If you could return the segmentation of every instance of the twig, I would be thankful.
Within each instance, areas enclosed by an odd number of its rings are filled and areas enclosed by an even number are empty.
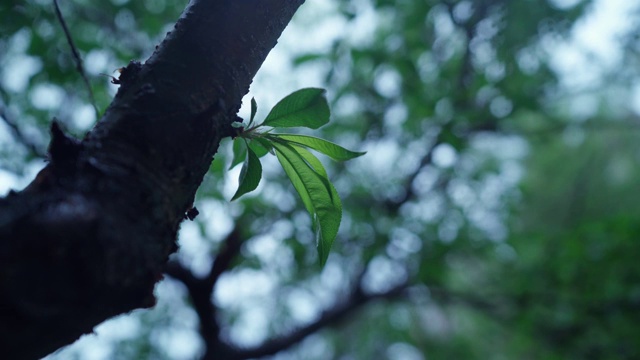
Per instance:
[[[414,199],[416,195],[413,185],[416,179],[426,165],[432,164],[433,154],[437,146],[442,143],[443,134],[447,129],[440,129],[438,134],[421,159],[419,164],[416,168],[407,178],[404,182],[404,186],[405,192],[403,196],[398,199],[389,199],[384,202],[384,207],[392,214],[396,214],[402,205]],[[450,127],[451,125],[445,123],[445,127]]]
[[[86,88],[87,88],[91,102],[95,112],[97,118],[99,118],[99,112],[93,92],[89,81],[84,69],[83,63],[82,59],[72,38],[70,32],[61,12],[58,4],[58,0],[53,0],[56,16],[62,27],[65,34],[66,39],[71,49],[76,65],[76,69],[82,78]]]
[[[0,105],[0,117],[4,122],[11,130],[13,134],[17,141],[27,148],[33,155],[42,158],[46,157],[44,151],[37,145],[26,137],[21,130],[14,119],[9,115],[5,106]]]

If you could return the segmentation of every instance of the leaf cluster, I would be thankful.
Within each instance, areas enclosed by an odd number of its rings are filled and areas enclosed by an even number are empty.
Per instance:
[[[243,162],[239,178],[239,186],[231,201],[258,188],[263,170],[259,159],[269,153],[275,155],[301,199],[312,220],[312,229],[316,235],[318,256],[322,267],[326,263],[331,247],[337,235],[342,217],[342,202],[321,161],[309,149],[319,152],[337,161],[345,161],[361,156],[365,152],[356,152],[348,150],[332,142],[316,137],[305,135],[271,132],[277,128],[305,127],[316,130],[330,121],[330,110],[325,95],[325,89],[305,88],[288,95],[274,106],[261,124],[254,125],[257,104],[255,99],[251,99],[251,117],[247,125],[237,122],[232,125],[239,129],[239,135],[235,140],[233,148],[234,156],[230,169]]]

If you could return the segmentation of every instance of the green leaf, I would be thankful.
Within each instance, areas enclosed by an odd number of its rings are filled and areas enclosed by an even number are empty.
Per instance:
[[[306,161],[304,157],[291,146],[285,143],[273,142],[278,159],[301,197],[305,206],[310,213],[316,229],[318,238],[317,248],[321,265],[324,266],[328,257],[330,249],[337,235],[342,215],[342,207],[340,199],[335,188]]]
[[[261,136],[253,138],[249,144],[249,146],[252,146],[251,144],[254,144],[252,149],[254,150],[259,158],[264,156],[269,152],[275,155],[273,151],[273,145],[270,140]]]
[[[268,153],[271,146],[269,142],[261,138],[254,138],[250,140],[249,139],[248,145],[251,150],[253,150],[257,157],[260,158],[267,154]]]
[[[239,179],[239,187],[235,194],[231,200],[232,201],[243,195],[256,189],[261,179],[262,167],[259,159],[251,148],[247,147],[247,158],[243,165]]]
[[[252,97],[251,100],[251,114],[249,124],[250,127],[253,122],[257,111],[257,104],[255,100],[256,99]]]
[[[323,165],[319,159],[306,149],[294,144],[290,144],[304,159],[318,174],[327,179],[328,179],[328,175]]]
[[[294,168],[284,155],[276,151],[276,155],[284,170],[291,182],[294,187],[298,193],[306,209],[309,213],[313,220],[315,212],[311,198],[308,193],[304,185],[302,180]]]
[[[287,144],[290,146],[305,160],[310,167],[320,175],[320,179],[324,184],[330,196],[334,196],[331,191],[332,185],[328,178],[328,176],[323,164],[318,158],[306,149],[302,147],[298,146],[294,144]]]
[[[297,91],[287,96],[275,105],[267,116],[262,125],[274,127],[307,127],[312,129],[316,129],[329,122],[330,112],[328,104],[325,95],[325,90],[316,88],[306,88]]]
[[[305,146],[324,154],[337,161],[346,161],[363,155],[367,152],[356,152],[348,150],[336,144],[323,139],[311,136],[292,134],[274,134],[270,135],[284,140],[304,146]]]
[[[227,170],[230,170],[242,162],[246,159],[246,153],[247,145],[245,141],[238,137],[239,138],[234,139],[233,144],[233,158],[231,164]]]
[[[326,55],[318,53],[308,53],[295,57],[294,57],[292,61],[294,66],[296,66],[312,61],[325,59]]]

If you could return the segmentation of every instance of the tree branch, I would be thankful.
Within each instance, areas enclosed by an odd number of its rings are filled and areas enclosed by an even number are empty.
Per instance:
[[[50,162],[27,188],[0,200],[0,345],[6,358],[17,359],[39,358],[73,341],[107,318],[136,309],[154,305],[153,285],[161,278],[169,254],[176,250],[175,238],[186,210],[191,207],[197,189],[209,167],[221,139],[232,134],[231,124],[255,74],[302,0],[194,0],[145,65],[133,61],[121,72],[119,92],[95,128],[80,141],[67,136],[54,123],[49,151]]]
[[[217,307],[212,303],[211,298],[215,284],[222,273],[226,272],[230,267],[233,260],[239,254],[242,242],[239,225],[236,226],[227,237],[224,241],[224,246],[216,258],[207,276],[203,278],[196,277],[192,272],[177,261],[172,261],[168,263],[165,273],[174,278],[182,282],[187,288],[200,322],[200,334],[206,346],[206,353],[205,358],[209,357],[214,358],[222,353],[229,353],[229,347],[222,343],[220,339],[220,327],[216,317]]]
[[[236,353],[227,358],[230,360],[240,360],[258,358],[275,354],[298,343],[310,335],[322,329],[336,324],[344,320],[358,309],[369,303],[379,300],[391,300],[404,295],[409,283],[401,283],[386,291],[379,293],[372,293],[368,294],[360,290],[352,292],[347,300],[341,304],[337,304],[330,309],[326,311],[315,321],[294,331],[287,335],[267,341],[261,345],[252,349],[236,349]]]

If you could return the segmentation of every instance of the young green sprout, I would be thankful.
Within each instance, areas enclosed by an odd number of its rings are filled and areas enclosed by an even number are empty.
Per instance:
[[[255,100],[251,99],[251,116],[247,125],[237,122],[231,125],[239,129],[233,145],[234,155],[230,169],[243,162],[239,180],[239,186],[231,201],[256,189],[261,179],[262,169],[260,158],[269,153],[275,155],[300,197],[312,220],[312,228],[317,238],[317,248],[321,267],[326,263],[330,249],[337,235],[342,216],[342,206],[340,198],[335,188],[328,178],[327,172],[322,164],[308,149],[324,154],[337,161],[346,161],[366,154],[348,150],[336,144],[320,138],[306,135],[279,133],[273,133],[274,129],[282,128],[301,127],[316,129],[328,123],[330,118],[330,110],[325,95],[325,89],[305,88],[288,95],[275,105],[261,124],[253,125],[257,107]]]

